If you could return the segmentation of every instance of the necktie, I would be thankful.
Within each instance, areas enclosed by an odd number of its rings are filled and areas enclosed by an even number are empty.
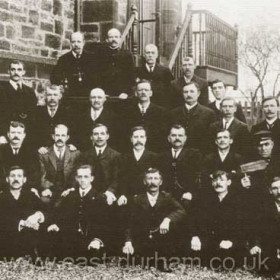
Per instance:
[[[80,59],[80,54],[76,54],[76,58],[77,60]]]
[[[58,152],[58,156],[59,160],[62,160],[63,156],[63,152],[62,149],[59,149]]]
[[[150,69],[149,70],[150,73],[154,72],[153,71],[153,66],[149,66]]]
[[[84,190],[83,192],[82,190],[81,197],[84,198],[86,194]]]
[[[102,154],[101,149],[99,149],[98,152],[97,157],[100,158]]]
[[[267,126],[268,130],[271,130],[274,124],[273,123],[271,124],[267,123]]]
[[[17,148],[12,149],[14,150],[14,155],[17,155],[18,154],[18,150],[20,149]]]
[[[55,108],[50,108],[50,114],[51,118],[53,118],[55,114]]]
[[[140,111],[143,117],[144,113],[145,115],[145,110],[144,106],[140,105]]]
[[[177,158],[177,152],[179,151],[175,150],[174,151],[173,159],[176,160]]]
[[[228,129],[228,122],[226,120],[224,124],[224,129]]]

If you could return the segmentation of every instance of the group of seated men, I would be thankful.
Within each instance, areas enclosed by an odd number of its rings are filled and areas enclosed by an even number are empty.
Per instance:
[[[45,106],[36,106],[32,93],[22,82],[24,64],[14,60],[9,67],[10,81],[0,92],[2,110],[0,114],[0,180],[1,186],[0,201],[0,257],[20,256],[30,254],[70,257],[101,255],[105,252],[112,255],[123,253],[138,256],[153,256],[155,252],[160,256],[200,256],[206,265],[214,267],[216,258],[232,257],[238,265],[246,257],[260,255],[269,259],[265,265],[270,270],[276,270],[280,247],[280,160],[279,156],[280,122],[278,118],[279,102],[273,97],[266,97],[262,103],[265,120],[252,127],[250,133],[241,109],[234,99],[225,95],[225,84],[217,79],[211,85],[216,101],[207,106],[199,104],[200,86],[191,80],[181,87],[181,98],[176,98],[180,105],[170,110],[150,101],[154,93],[151,80],[137,79],[134,101],[128,104],[124,114],[119,114],[107,105],[105,90],[99,87],[90,90],[88,102],[81,111],[74,112],[72,107],[63,107],[61,87],[57,85],[48,85],[45,94]],[[192,60],[186,59],[184,63],[192,64]]]

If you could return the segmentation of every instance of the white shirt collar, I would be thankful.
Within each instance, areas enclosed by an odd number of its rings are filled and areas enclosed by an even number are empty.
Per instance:
[[[12,80],[9,80],[9,82],[16,91],[18,88],[19,85],[21,89],[22,87],[22,83],[20,80],[18,83]]]
[[[107,144],[102,147],[100,147],[94,146],[96,151],[97,156],[98,155],[100,150],[101,150],[101,154],[103,154],[105,149],[106,149],[107,145]]]
[[[47,105],[47,109],[50,116],[51,116],[51,112],[52,112],[50,107],[48,106]],[[54,112],[54,116],[55,115],[58,109],[58,106],[56,106],[53,111]]]
[[[151,68],[153,73],[155,66],[155,63],[152,67],[150,66],[146,63],[145,65],[147,70],[149,71],[147,72],[151,72]]]
[[[228,193],[228,191],[226,192],[218,195],[218,197],[220,202],[225,198]]]
[[[277,119],[277,117],[274,118],[270,120],[266,119],[266,123],[269,123],[267,124],[272,125]]]
[[[57,157],[59,158],[61,153],[62,153],[62,157],[63,157],[65,153],[66,147],[64,146],[59,150],[56,145],[53,146],[54,150],[54,151]]]
[[[192,105],[187,105],[189,104],[185,103],[186,109],[189,111],[193,108],[199,103],[197,101],[196,103]]]
[[[190,83],[193,77],[189,78],[191,79],[187,78],[184,74],[183,78],[184,76],[185,83]]]
[[[217,100],[216,98],[215,105],[218,110],[220,110],[220,109],[221,105],[220,107],[221,101],[222,100]]]
[[[173,147],[172,150],[172,155],[174,159],[175,150],[176,152],[176,158],[178,158],[183,148],[179,149],[176,149],[176,151]]]
[[[87,195],[87,193],[91,190],[92,186],[91,185],[85,189],[83,189],[79,188],[79,193],[81,197],[85,197],[83,196]]]
[[[150,105],[150,102],[148,103],[144,105],[143,105],[139,103],[138,102],[138,106],[141,112],[142,108],[143,108],[145,112],[145,114]]]
[[[91,116],[92,120],[94,120],[95,121],[98,117],[99,119],[99,115],[100,116],[102,112],[104,107],[100,108],[99,110],[95,110],[95,109],[91,107]]]
[[[143,148],[143,149],[139,151],[134,149],[133,150],[134,156],[138,162],[142,156],[144,152],[145,148]]]
[[[226,129],[228,129],[233,121],[234,119],[234,117],[232,117],[228,122],[227,120],[227,125]],[[223,127],[225,127],[226,120],[224,118],[222,119],[223,123]]]
[[[218,150],[219,155],[222,162],[224,162],[224,161],[227,156],[229,152],[229,149],[226,153],[222,153]]]
[[[147,194],[148,200],[151,206],[154,207],[157,201],[159,194],[158,192],[157,195],[153,196],[147,192]]]
[[[77,55],[73,50],[72,52],[73,55],[76,59]],[[81,57],[83,52],[80,54],[79,53],[79,57]]]

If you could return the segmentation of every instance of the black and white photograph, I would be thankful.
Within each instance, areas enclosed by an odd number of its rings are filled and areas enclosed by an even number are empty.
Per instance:
[[[280,279],[280,1],[242,0],[0,0],[0,278],[22,280],[75,279],[179,280]]]

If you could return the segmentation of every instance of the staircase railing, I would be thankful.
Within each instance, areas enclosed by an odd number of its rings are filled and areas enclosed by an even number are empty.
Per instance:
[[[173,49],[172,53],[168,62],[168,66],[171,71],[172,71],[175,78],[179,77],[181,73],[181,66],[182,58],[185,56],[192,56],[192,32],[191,27],[192,11],[191,6],[189,3],[186,13],[183,23],[183,24],[180,30],[177,41]]]

